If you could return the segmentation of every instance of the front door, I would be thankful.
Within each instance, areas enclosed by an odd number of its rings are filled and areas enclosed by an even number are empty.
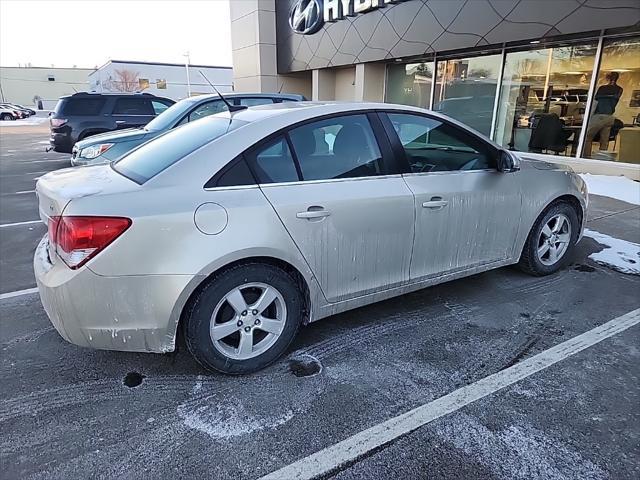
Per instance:
[[[499,173],[496,168],[495,151],[488,143],[456,126],[428,116],[389,113],[388,117],[401,144],[411,168],[411,173],[405,174],[404,179],[415,196],[416,229],[410,278],[416,281],[505,260],[513,256],[520,221],[521,193],[518,173]]]
[[[391,175],[384,162],[379,144],[366,114],[339,116],[302,125],[260,147],[247,158],[260,181],[262,190],[274,208],[316,277],[328,302],[337,302],[400,285],[408,281],[414,223],[413,196],[400,174]]]

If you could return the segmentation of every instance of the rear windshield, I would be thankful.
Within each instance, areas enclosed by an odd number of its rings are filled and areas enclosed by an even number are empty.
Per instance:
[[[114,163],[113,167],[116,171],[138,183],[142,184],[184,157],[215,139],[248,123],[247,122],[221,117],[210,117],[197,122],[190,123],[180,128],[171,130],[164,134],[142,145]]]
[[[105,98],[101,97],[97,97],[93,98],[70,98],[60,99],[57,104],[55,110],[55,115],[73,115],[86,116],[99,115],[105,103]]]

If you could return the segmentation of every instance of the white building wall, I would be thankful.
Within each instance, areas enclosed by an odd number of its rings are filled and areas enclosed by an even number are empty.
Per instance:
[[[90,89],[99,92],[116,92],[126,88],[122,81],[124,75],[134,80],[131,91],[142,91],[163,97],[179,100],[188,96],[187,72],[185,65],[151,64],[132,62],[109,62],[89,76]],[[207,93],[215,93],[202,74],[222,93],[232,92],[232,71],[230,67],[219,67],[189,66],[189,81],[192,96]]]
[[[52,109],[60,96],[72,94],[78,91],[85,91],[89,89],[88,77],[95,69],[71,68],[21,67],[0,67],[0,97],[2,101],[18,103],[24,105],[35,105],[34,96],[42,99],[44,109]]]

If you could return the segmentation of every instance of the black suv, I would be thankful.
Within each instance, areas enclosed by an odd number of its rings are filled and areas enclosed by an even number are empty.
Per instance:
[[[121,94],[106,94],[81,92],[60,98],[54,110],[50,115],[50,129],[51,133],[49,143],[54,151],[59,152],[71,153],[73,145],[78,141],[89,136],[119,129],[140,127],[145,125],[176,102],[172,100],[147,93]]]

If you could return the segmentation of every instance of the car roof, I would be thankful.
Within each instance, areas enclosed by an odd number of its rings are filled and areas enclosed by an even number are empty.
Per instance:
[[[301,101],[306,100],[304,96],[299,94],[277,93],[248,92],[238,93],[239,92],[228,93],[223,93],[224,99],[247,98],[271,98],[283,100],[290,100]],[[220,98],[218,94],[205,94],[184,98],[183,101],[189,101],[194,104]]]
[[[396,111],[400,113],[428,113],[430,117],[454,124],[466,131],[471,132],[497,148],[502,148],[484,135],[477,131],[447,115],[435,111],[413,106],[387,103],[365,102],[323,101],[302,101],[298,102],[289,102],[261,105],[233,112],[226,111],[213,115],[207,118],[231,118],[249,123],[258,122],[279,116],[279,120],[286,122],[288,116],[292,117],[292,122],[314,118],[326,115],[363,111]]]

